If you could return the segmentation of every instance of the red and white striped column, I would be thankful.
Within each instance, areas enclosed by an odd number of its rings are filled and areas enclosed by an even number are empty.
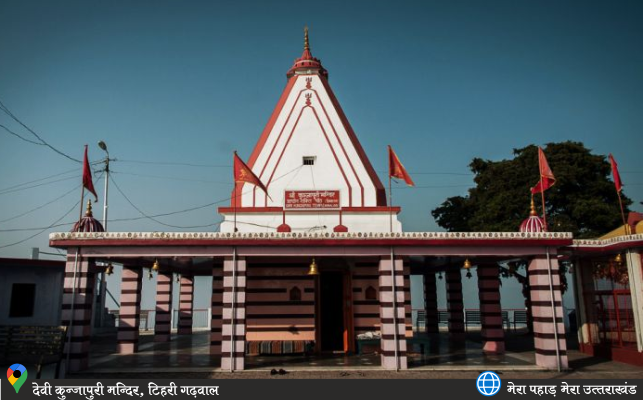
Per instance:
[[[171,272],[159,272],[157,276],[156,306],[155,319],[155,331],[154,342],[167,342],[171,340],[171,323],[172,301],[172,291],[173,281]]]
[[[451,267],[446,272],[446,284],[448,316],[448,324],[450,339],[455,342],[460,342],[464,343],[465,339],[464,312],[462,288],[461,275],[460,269],[456,267]]]
[[[130,354],[138,351],[140,315],[140,306],[142,286],[142,269],[139,268],[123,266],[121,282],[120,310],[119,315],[119,323],[117,336],[118,350],[119,354]]]
[[[221,369],[231,371],[244,369],[245,344],[246,328],[246,308],[245,304],[246,294],[246,262],[245,258],[237,258],[235,262],[232,258],[225,258],[223,268],[223,301],[222,324]]]
[[[390,258],[380,258],[379,267],[380,318],[381,344],[381,366],[386,369],[407,369],[407,345],[406,340],[404,276],[403,260],[397,258],[393,264]],[[395,273],[395,285],[393,285],[393,278],[391,273],[393,268]]]
[[[505,344],[501,304],[500,291],[499,268],[497,264],[493,263],[487,264],[483,263],[478,265],[477,270],[481,323],[481,334],[483,342],[483,352],[493,354],[501,354],[505,352]]]
[[[192,276],[181,275],[180,282],[179,311],[177,333],[180,335],[192,335],[193,315],[194,282],[194,277]]]
[[[69,354],[69,364],[67,368],[67,372],[76,372],[87,368],[89,363],[89,351],[91,331],[91,320],[94,297],[95,274],[89,270],[95,266],[93,260],[83,259],[79,256],[76,260],[76,249],[69,248],[65,267],[64,290],[62,308],[62,324],[68,327],[68,339],[65,345],[65,355]]]
[[[221,356],[222,332],[223,297],[223,268],[219,265],[215,265],[212,270],[212,287],[211,310],[211,321],[210,344],[210,354],[216,356]]]
[[[560,365],[562,369],[568,369],[568,361],[562,303],[562,296],[558,262],[555,255],[550,256],[549,263],[545,256],[538,256],[531,260],[528,267],[532,315],[533,319],[536,360],[536,365],[550,369],[557,369],[558,363],[557,357],[560,357]],[[551,268],[551,275],[553,294],[550,286],[550,279],[549,268]],[[552,294],[555,306],[552,309]],[[556,344],[556,335],[558,339],[558,348]]]
[[[423,275],[424,287],[424,300],[425,322],[425,332],[429,334],[439,332],[439,323],[438,310],[437,295],[436,278],[435,273],[428,273]]]

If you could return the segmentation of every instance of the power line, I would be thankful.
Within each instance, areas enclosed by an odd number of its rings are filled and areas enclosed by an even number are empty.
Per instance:
[[[27,139],[11,130],[5,126],[1,124],[0,125],[1,129],[2,128],[10,134],[17,137],[22,140],[29,143],[37,145],[44,146],[44,144]]]
[[[210,227],[217,224],[212,224],[197,226],[179,226],[175,225],[167,224],[152,217],[148,215],[135,205],[121,189],[113,178],[113,176],[109,176],[109,178],[112,182],[120,194],[124,197],[127,202],[143,216],[157,223],[168,227],[184,229],[201,228],[206,227]]]
[[[216,184],[228,185],[231,183],[229,182],[213,181],[197,179],[186,178],[178,177],[173,177],[153,175],[133,173],[127,172],[115,171],[110,169],[110,173],[114,173],[118,174],[135,176],[152,178],[168,180],[185,181]]]
[[[232,197],[228,197],[211,203],[210,203],[181,210],[157,214],[138,217],[114,219],[110,219],[109,222],[119,222],[134,221],[153,218],[180,214],[194,211],[230,201]],[[30,231],[53,228],[66,225],[76,222],[76,221],[65,223],[63,223],[44,228],[40,227],[34,228],[25,228],[1,229],[0,232],[9,232]],[[302,166],[298,166],[273,180],[275,182],[302,168]],[[250,188],[250,189],[242,193],[242,195],[250,193],[254,188]],[[100,179],[101,174],[96,180]],[[218,224],[216,223],[211,226]]]
[[[78,189],[82,185],[78,185],[62,195],[50,201],[23,213],[7,219],[1,220],[0,219],[0,223],[2,223],[10,221],[19,218],[32,212],[36,211],[61,199],[65,197],[74,191]]]
[[[24,187],[19,188],[11,190],[7,190],[0,192],[0,195],[2,195],[16,192],[30,189],[43,186],[49,185],[55,183],[80,178],[77,176],[70,176],[72,177],[63,178],[51,181],[38,184],[30,186]]]
[[[55,152],[69,159],[78,163],[81,163],[81,161],[70,156],[59,150],[51,145],[43,139],[34,131],[25,124],[19,119],[3,104],[0,99],[0,109],[13,119],[15,121],[22,126],[32,134],[44,145],[48,147]]]
[[[171,166],[184,166],[193,167],[216,168],[231,168],[233,165],[222,165],[202,164],[179,162],[166,162],[148,161],[130,160],[126,160],[118,159],[119,162],[127,163],[142,164],[152,165]]]
[[[0,193],[1,192],[15,188],[33,183],[40,182],[48,179],[53,178],[60,176],[65,175],[72,172],[77,171],[77,167],[63,172],[58,173],[42,178],[26,182],[12,186],[0,189]]]
[[[60,225],[56,225],[57,223],[68,215],[79,205],[80,201],[79,199],[62,217],[59,218],[50,225],[49,226],[44,228],[38,232],[28,237],[17,242],[12,243],[7,245],[0,246],[0,249],[2,249],[23,243],[41,234],[47,230]]]

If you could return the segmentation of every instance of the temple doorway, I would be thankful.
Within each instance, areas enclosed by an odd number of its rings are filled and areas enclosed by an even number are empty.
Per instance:
[[[344,318],[343,297],[344,289],[343,285],[344,275],[341,271],[330,271],[320,274],[320,304],[319,308],[320,312],[321,350],[327,352],[344,351]]]

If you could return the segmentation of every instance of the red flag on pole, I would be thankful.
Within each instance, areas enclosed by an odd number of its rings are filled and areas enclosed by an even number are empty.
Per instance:
[[[623,186],[622,183],[618,169],[618,165],[613,157],[611,153],[610,152],[609,157],[609,158],[611,166],[613,178],[616,189],[617,192],[621,192]]]
[[[402,164],[390,145],[388,146],[389,158],[389,177],[400,179],[404,180],[407,185],[411,186],[415,186],[410,176]]]
[[[260,180],[244,162],[240,159],[235,150],[234,155],[234,177],[235,183],[249,183],[259,187],[261,189],[269,196],[266,188]]]
[[[553,186],[556,180],[551,169],[550,168],[542,148],[538,147],[539,163],[540,177],[539,181],[531,190],[532,194],[543,192]]]
[[[95,196],[96,200],[94,201],[98,201],[96,192],[94,188],[92,178],[91,171],[88,160],[88,147],[89,146],[85,145],[84,159],[83,164],[83,173],[82,180],[83,186],[87,191],[91,193]],[[82,203],[81,206],[82,208]]]

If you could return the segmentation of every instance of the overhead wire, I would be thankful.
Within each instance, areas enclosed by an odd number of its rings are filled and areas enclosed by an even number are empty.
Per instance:
[[[43,228],[36,233],[28,237],[16,242],[9,244],[0,246],[0,249],[2,249],[21,244],[43,233],[47,230],[60,225],[57,225],[60,221],[66,217],[80,204],[80,200],[78,200],[66,213],[48,226]],[[96,181],[100,179],[102,175],[95,177]],[[69,224],[64,224],[67,225]]]
[[[164,226],[175,228],[186,229],[200,228],[209,227],[216,225],[219,223],[213,224],[204,225],[196,226],[179,226],[165,223],[156,219],[155,217],[148,215],[132,202],[129,198],[121,189],[118,184],[111,175],[109,178],[112,183],[113,183],[117,190],[130,205],[135,209],[143,216],[155,222]]]
[[[76,179],[80,178],[77,176],[70,176],[72,177],[68,177],[59,179],[30,186],[23,187],[11,190],[7,190],[0,192],[0,195],[2,195],[21,191],[35,188],[48,185],[59,182],[67,181],[72,179]]]
[[[231,168],[233,165],[223,165],[201,164],[193,163],[177,162],[165,161],[167,162],[154,161],[132,160],[122,159],[118,159],[119,162],[127,163],[142,164],[152,165],[171,166],[183,166],[194,167],[217,168]]]
[[[75,168],[66,171],[57,173],[46,177],[30,181],[4,188],[0,189],[0,192],[11,189],[26,185],[33,183],[40,182],[49,179],[68,174],[72,172],[79,171],[77,170],[79,169]]]
[[[177,177],[165,176],[154,175],[134,173],[129,172],[117,171],[110,169],[110,173],[125,175],[144,177],[168,180],[185,181],[203,183],[219,184],[223,184],[227,185],[231,182],[214,181],[197,179]]]
[[[1,110],[19,124],[36,137],[41,143],[60,155],[80,164],[81,161],[59,150],[40,137],[36,132],[29,127],[13,114],[4,104],[0,99],[0,110]]]
[[[49,205],[54,203],[59,200],[67,196],[74,191],[78,189],[82,185],[77,185],[77,186],[73,188],[67,192],[56,198],[41,205],[20,214],[3,220],[0,220],[0,223],[8,222],[19,218],[26,215],[43,208]]]
[[[44,145],[45,144],[34,141],[33,141],[24,137],[13,131],[4,125],[0,124],[0,128],[2,128],[10,134],[26,142],[37,145],[44,146]]]

